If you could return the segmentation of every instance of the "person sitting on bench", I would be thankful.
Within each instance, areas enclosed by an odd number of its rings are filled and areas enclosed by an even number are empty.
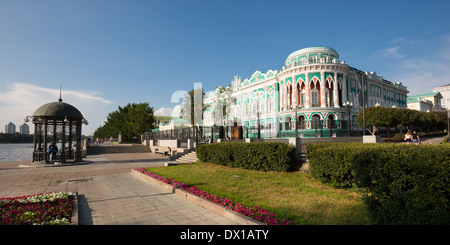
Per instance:
[[[50,142],[48,156],[49,160],[51,155],[52,156],[51,159],[53,161],[57,160],[56,159],[56,155],[58,151],[58,149],[56,145],[55,146],[54,142]]]
[[[168,147],[168,151],[166,151],[164,152],[164,156],[167,156],[171,154],[171,149],[172,148]]]

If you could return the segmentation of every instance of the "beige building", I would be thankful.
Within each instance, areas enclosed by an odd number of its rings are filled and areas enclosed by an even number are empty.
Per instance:
[[[407,104],[407,108],[426,112],[431,111],[442,111],[446,110],[441,106],[441,101],[443,97],[440,92],[434,92],[430,93],[412,96],[408,96]]]
[[[433,88],[433,92],[438,92],[442,95],[441,104],[442,107],[448,109],[450,109],[450,84],[449,84]]]

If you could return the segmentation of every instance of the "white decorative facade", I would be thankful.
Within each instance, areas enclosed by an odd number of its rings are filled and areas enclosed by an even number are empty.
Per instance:
[[[432,92],[438,92],[442,95],[441,104],[442,107],[448,110],[450,109],[450,84],[446,84],[448,85],[445,85],[433,88]]]
[[[255,138],[257,133],[263,138],[288,137],[293,137],[297,134],[301,137],[326,137],[347,136],[348,131],[349,117],[353,123],[358,113],[362,108],[364,99],[366,108],[377,104],[386,107],[406,108],[407,88],[400,83],[395,83],[385,80],[374,72],[364,72],[349,66],[339,59],[339,55],[334,49],[326,47],[312,47],[295,51],[288,56],[281,70],[270,70],[265,73],[257,71],[249,78],[243,80],[237,75],[227,87],[217,87],[214,93],[210,93],[204,102],[209,106],[203,117],[203,126],[223,125],[231,127],[243,126],[241,134],[243,138]],[[229,130],[226,135],[231,138],[237,138],[237,130]],[[364,90],[360,84],[364,83]]]
[[[407,101],[407,108],[424,112],[439,111],[446,111],[444,110],[446,109],[441,106],[441,101],[443,97],[440,92],[434,92],[430,93],[412,96],[408,96]]]

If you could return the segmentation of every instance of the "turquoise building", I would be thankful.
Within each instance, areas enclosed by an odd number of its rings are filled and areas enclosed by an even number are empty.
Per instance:
[[[334,49],[327,47],[311,47],[298,50],[292,53],[286,58],[284,66],[278,70],[268,70],[267,72],[255,71],[251,77],[243,80],[236,75],[229,86],[219,87],[213,92],[208,95],[205,101],[208,109],[204,112],[203,121],[203,126],[227,126],[226,135],[231,138],[256,138],[259,134],[260,138],[275,138],[294,137],[297,133],[298,137],[336,137],[347,136],[350,131],[354,132],[360,129],[355,122],[357,115],[362,108],[378,105],[388,107],[406,108],[408,89],[399,82],[392,82],[384,79],[376,73],[358,70],[339,60],[339,55]],[[237,127],[241,128],[239,133]]]

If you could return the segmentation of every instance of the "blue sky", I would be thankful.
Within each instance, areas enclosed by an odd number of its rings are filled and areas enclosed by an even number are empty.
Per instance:
[[[287,56],[296,50],[314,46],[327,46],[336,50],[347,64],[365,71],[374,71],[388,80],[405,84],[412,95],[430,92],[434,87],[450,83],[450,1],[442,1],[255,1],[145,0],[70,0],[0,0],[0,116],[0,131],[4,131],[4,125],[11,121],[17,125],[22,125],[24,116],[31,115],[41,104],[58,100],[60,84],[63,88],[63,100],[79,108],[90,123],[82,132],[89,134],[102,124],[108,113],[128,103],[148,102],[156,110],[169,112],[177,103],[171,103],[171,95],[178,90],[190,91],[196,83],[201,83],[206,92],[229,84],[235,74],[247,79],[257,70],[265,72],[270,69],[281,69]]]

